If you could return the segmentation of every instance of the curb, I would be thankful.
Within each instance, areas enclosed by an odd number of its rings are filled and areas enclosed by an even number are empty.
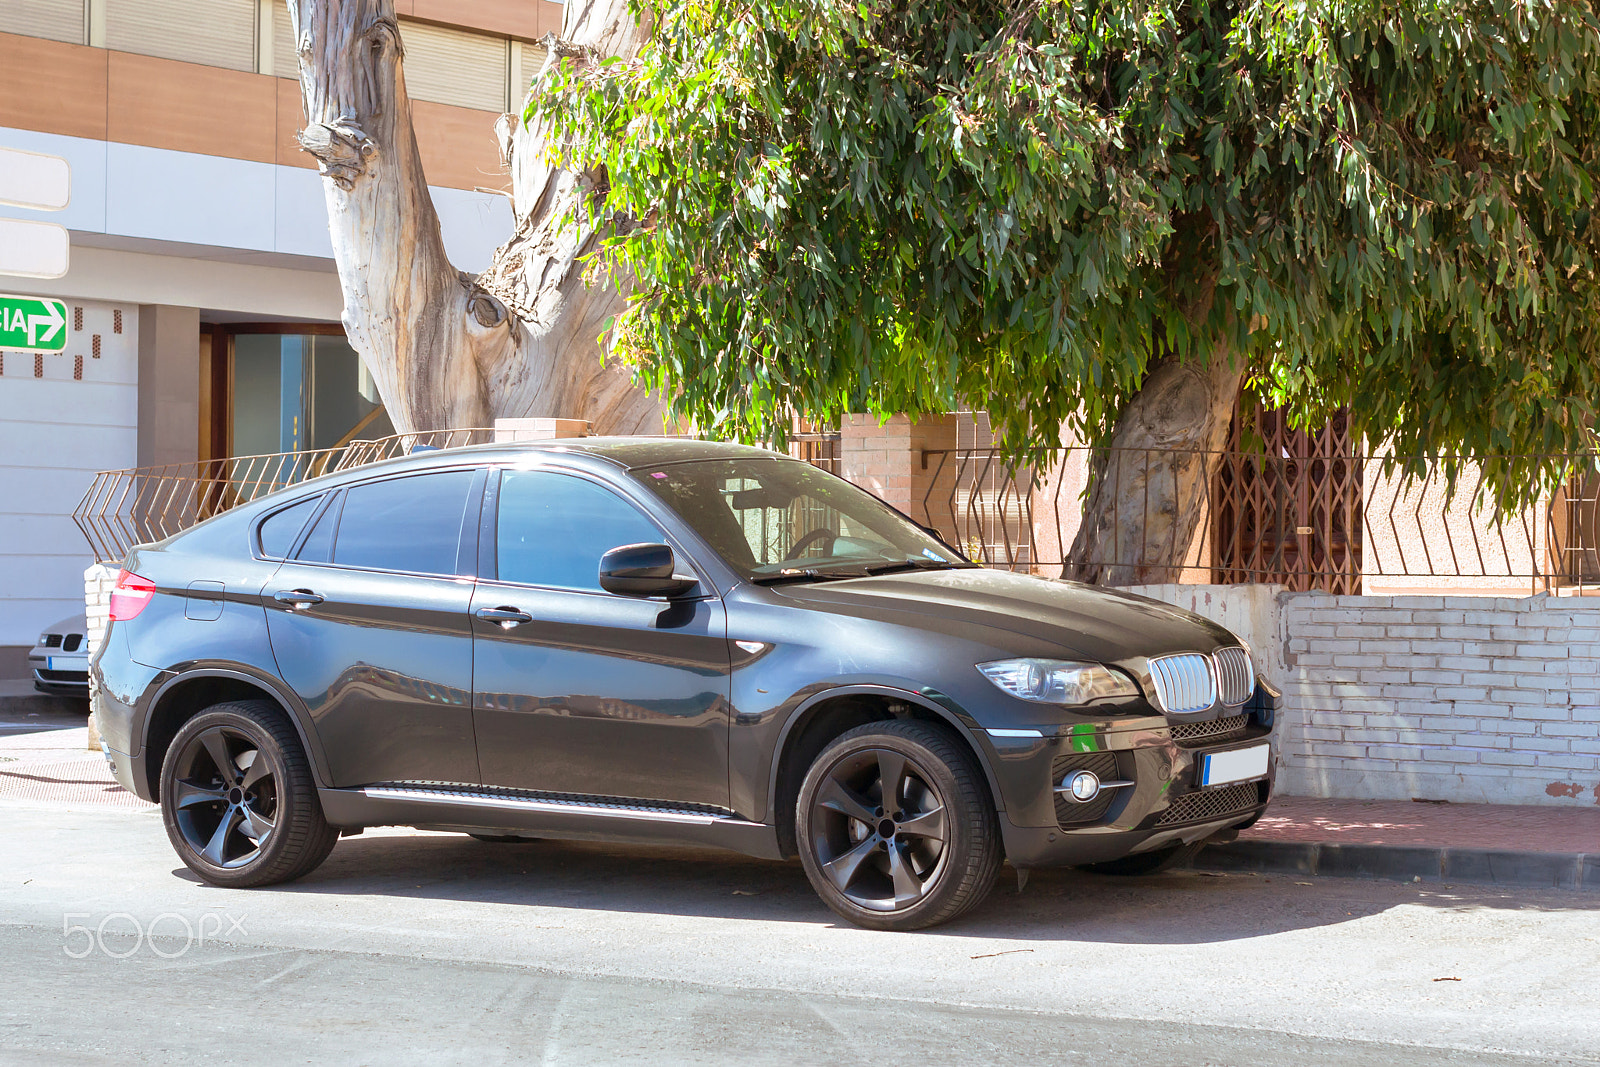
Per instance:
[[[1424,882],[1445,882],[1600,892],[1600,853],[1557,853],[1516,850],[1296,842],[1245,841],[1206,846],[1189,866],[1195,869],[1243,872],[1266,872]]]
[[[34,692],[14,694],[0,694],[0,720],[12,716],[22,716],[33,714],[88,715],[89,703],[87,699]]]

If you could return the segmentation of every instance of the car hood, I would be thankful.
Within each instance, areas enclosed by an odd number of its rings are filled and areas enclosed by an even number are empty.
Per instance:
[[[1176,652],[1209,652],[1238,641],[1229,631],[1199,615],[1157,601],[1120,591],[981,568],[884,575],[814,584],[776,587],[776,591],[816,609],[888,620],[956,635],[966,634],[1002,646],[1006,643],[1000,634],[978,635],[974,628],[1018,634],[1058,648],[1063,655],[1102,662],[1130,662]]]

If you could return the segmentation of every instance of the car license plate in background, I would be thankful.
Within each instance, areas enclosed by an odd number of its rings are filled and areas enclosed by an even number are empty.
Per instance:
[[[1205,786],[1232,783],[1265,777],[1268,772],[1270,744],[1262,744],[1253,747],[1203,755],[1200,785]]]
[[[54,671],[58,670],[65,671],[86,671],[88,667],[88,656],[49,656],[47,660],[47,669]]]

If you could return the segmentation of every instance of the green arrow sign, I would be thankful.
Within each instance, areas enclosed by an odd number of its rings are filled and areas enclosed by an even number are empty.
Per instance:
[[[17,351],[60,352],[66,348],[68,334],[66,308],[62,301],[47,298],[7,295],[0,295],[0,349]]]

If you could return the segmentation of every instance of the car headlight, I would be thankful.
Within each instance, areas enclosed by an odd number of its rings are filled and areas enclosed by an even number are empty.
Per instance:
[[[1043,703],[1073,705],[1085,704],[1102,698],[1126,698],[1140,696],[1140,689],[1129,677],[1098,664],[1030,658],[979,663],[976,668],[1000,689],[1021,699]]]

